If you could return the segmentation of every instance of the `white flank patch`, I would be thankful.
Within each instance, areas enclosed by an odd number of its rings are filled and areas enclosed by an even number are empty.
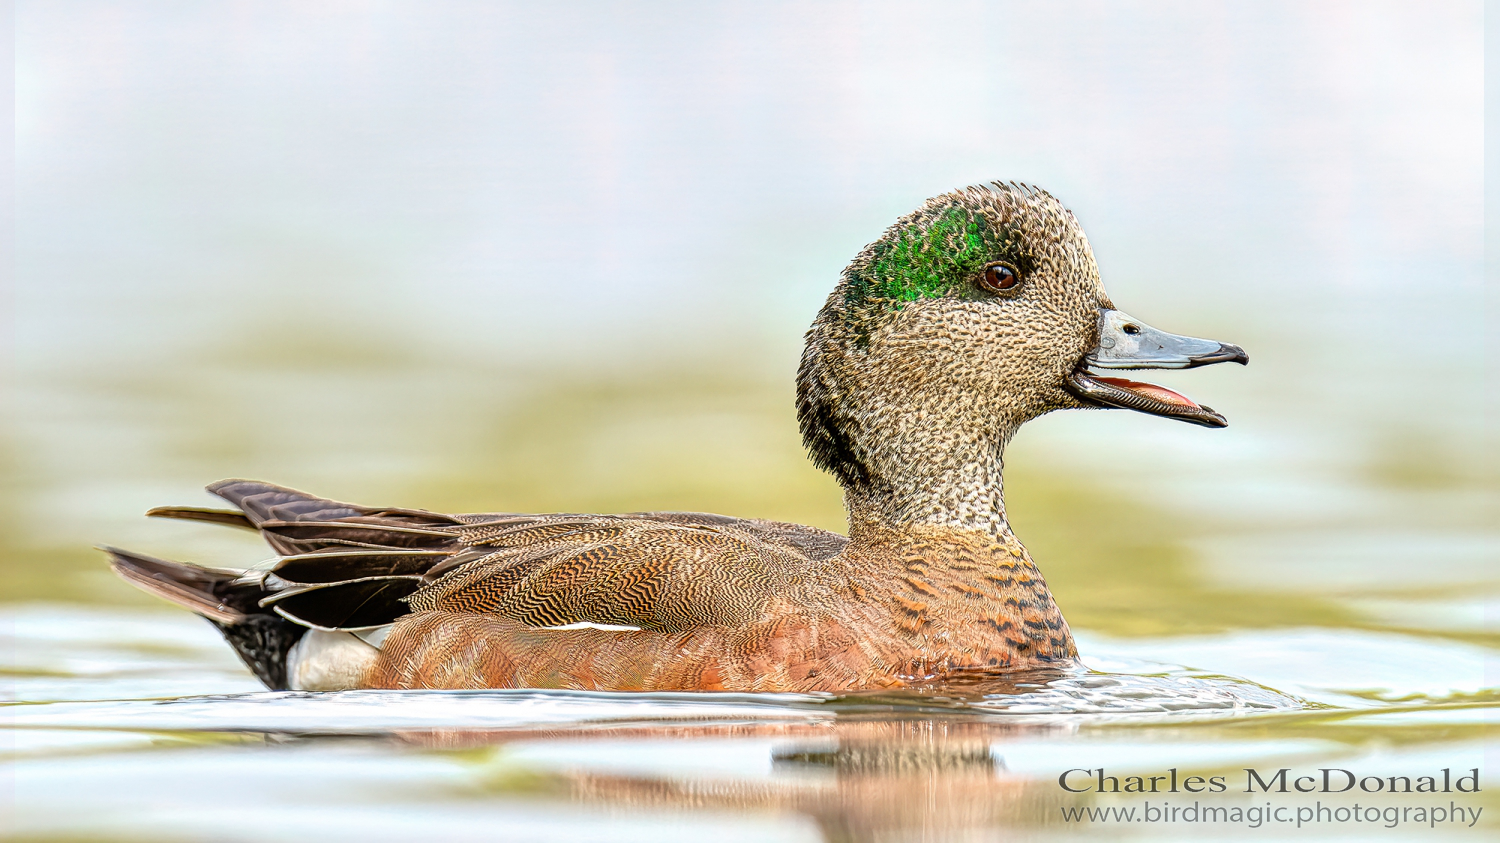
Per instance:
[[[553,631],[588,629],[617,632],[636,631],[642,631],[639,626],[602,624],[592,622],[582,621],[559,626],[539,627],[537,629]]]
[[[389,624],[366,630],[356,631],[351,633],[374,648],[381,649],[394,624]]]
[[[309,629],[289,652],[287,658],[288,684],[292,690],[319,691],[333,691],[359,688],[366,673],[378,656],[379,650],[352,634],[344,632],[333,632]]]

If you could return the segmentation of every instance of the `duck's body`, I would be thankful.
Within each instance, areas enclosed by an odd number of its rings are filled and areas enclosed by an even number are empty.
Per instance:
[[[1092,374],[1094,368],[1184,367],[1245,357],[1236,347],[1162,334],[1128,320],[1108,305],[1081,230],[1057,201],[1035,189],[999,185],[940,196],[897,224],[854,261],[810,332],[798,384],[799,421],[814,461],[841,480],[850,512],[850,537],[798,525],[693,513],[598,515],[443,515],[416,510],[357,507],[250,480],[210,486],[237,510],[161,509],[152,513],[258,529],[282,558],[268,571],[217,571],[111,550],[116,570],[134,583],[209,617],[269,688],[566,688],[596,690],[838,691],[936,684],[981,673],[1067,666],[1076,656],[1074,641],[1041,575],[1009,528],[1001,497],[1001,452],[1020,423],[1050,410],[1078,406],[1122,406],[1218,427],[1223,418],[1172,392]]]
[[[1068,629],[1034,564],[1014,536],[918,525],[903,530],[855,529],[852,538],[799,525],[694,513],[643,513],[624,516],[447,515],[357,507],[254,481],[224,481],[209,488],[242,510],[242,525],[259,530],[283,557],[272,571],[208,571],[194,567],[197,600],[188,606],[216,621],[270,686],[302,689],[558,687],[591,690],[699,690],[830,691],[928,684],[961,674],[1066,665],[1076,654]],[[120,572],[151,590],[183,582],[179,564],[113,550]],[[227,512],[161,508],[155,515],[230,522]],[[235,629],[274,630],[237,641]]]
[[[1065,622],[1031,561],[983,538],[930,532],[863,546],[855,541],[835,558],[787,567],[784,588],[757,595],[756,617],[738,625],[692,624],[680,629],[540,629],[506,616],[453,612],[423,612],[397,622],[358,685],[387,688],[487,688],[554,687],[595,690],[834,691],[930,684],[977,672],[1067,665],[1077,654]]]

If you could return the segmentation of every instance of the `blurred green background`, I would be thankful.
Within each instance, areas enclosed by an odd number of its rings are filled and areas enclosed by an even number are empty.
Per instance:
[[[7,600],[155,604],[109,577],[95,543],[217,564],[248,565],[267,555],[250,537],[140,518],[153,504],[210,504],[198,488],[224,476],[257,477],[356,502],[463,511],[703,510],[843,527],[837,486],[806,463],[796,433],[791,387],[802,333],[845,262],[892,220],[934,193],[993,178],[1032,181],[1057,194],[1083,221],[1116,304],[1163,329],[1244,344],[1254,362],[1159,378],[1227,414],[1232,427],[1216,432],[1122,412],[1066,413],[1029,425],[1008,453],[1007,506],[1074,627],[1121,637],[1307,625],[1404,631],[1494,644],[1500,607],[1500,496],[1484,266],[1482,7],[1477,3],[974,3],[764,4],[174,3],[17,3],[17,248],[0,475],[0,587]]]

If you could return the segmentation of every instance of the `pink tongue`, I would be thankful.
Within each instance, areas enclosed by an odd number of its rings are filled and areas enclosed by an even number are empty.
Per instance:
[[[1165,403],[1193,409],[1201,409],[1200,406],[1187,397],[1166,388],[1157,385],[1137,382],[1122,378],[1096,377],[1095,380],[1104,383]]]

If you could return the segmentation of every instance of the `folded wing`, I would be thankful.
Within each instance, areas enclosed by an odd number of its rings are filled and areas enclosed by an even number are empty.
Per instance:
[[[272,568],[247,572],[233,582],[238,594],[251,585],[259,590],[258,608],[307,627],[355,631],[388,624],[412,612],[434,611],[501,615],[538,628],[591,624],[674,631],[703,626],[737,626],[758,617],[768,600],[791,589],[844,546],[843,536],[800,526],[695,513],[646,513],[620,516],[506,514],[451,516],[417,510],[355,506],[264,483],[231,479],[208,488],[236,506],[235,510],[161,508],[151,515],[256,528],[282,557]],[[217,595],[204,595],[188,608],[199,609]],[[157,587],[153,591],[172,600],[173,589]],[[182,579],[193,580],[188,565]]]

